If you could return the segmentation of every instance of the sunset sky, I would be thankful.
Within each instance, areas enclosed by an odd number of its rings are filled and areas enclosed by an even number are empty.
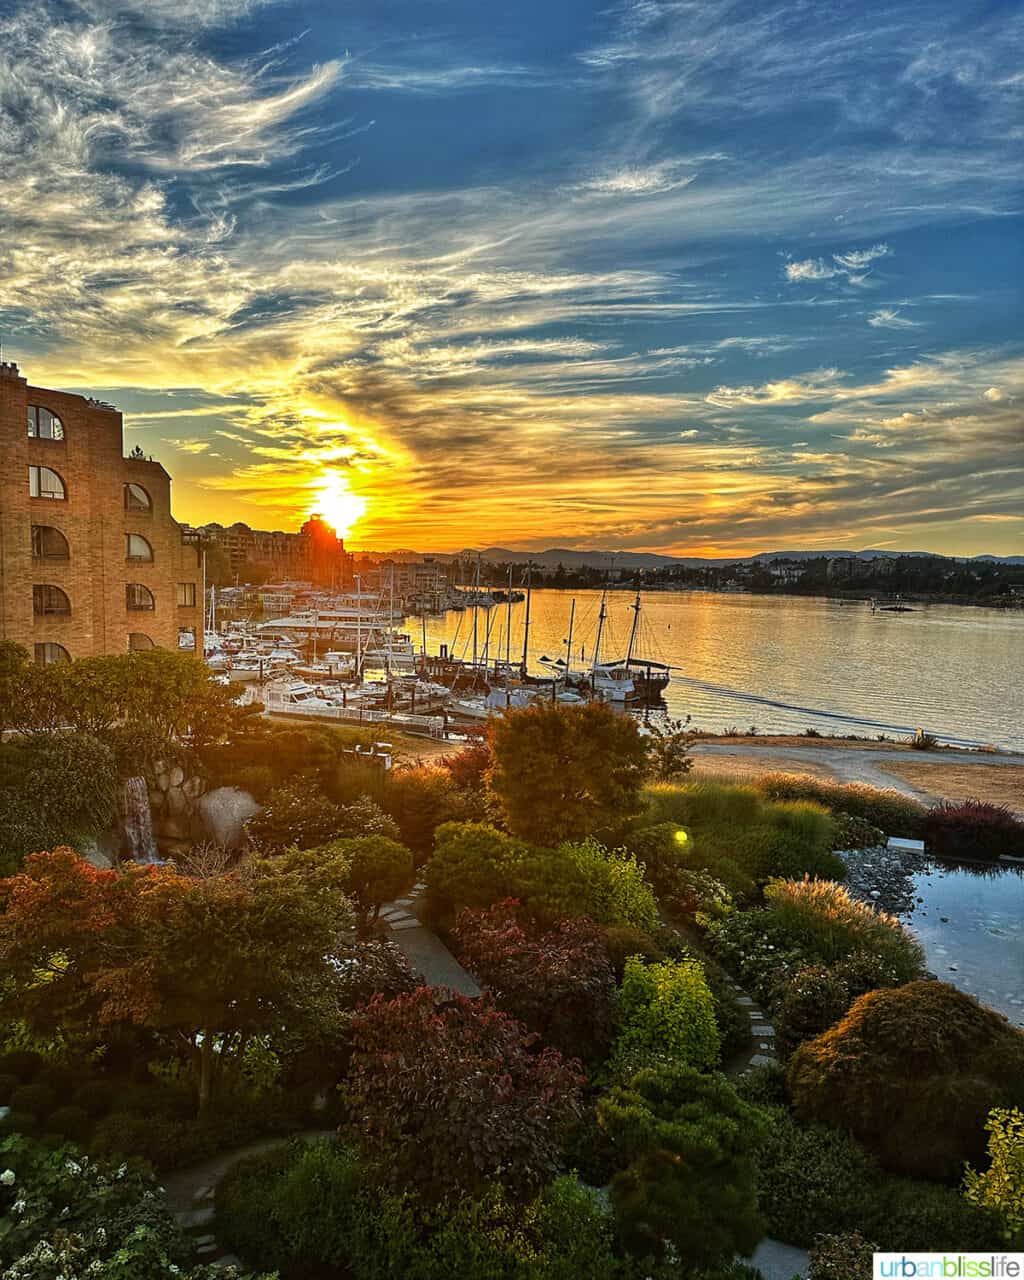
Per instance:
[[[0,335],[31,382],[109,398],[126,413],[127,447],[139,443],[174,475],[177,518],[295,529],[316,508],[351,526],[350,546],[450,550],[472,545],[608,547],[709,555],[802,547],[921,549],[955,554],[1024,553],[1024,331],[1021,306],[1024,148],[1024,10],[1018,5],[943,0],[808,2],[481,0],[0,0]]]

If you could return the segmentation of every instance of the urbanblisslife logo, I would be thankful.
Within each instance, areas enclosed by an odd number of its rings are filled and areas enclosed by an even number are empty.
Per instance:
[[[1024,1253],[993,1254],[989,1253],[874,1253],[874,1280],[972,1280],[1024,1280]]]

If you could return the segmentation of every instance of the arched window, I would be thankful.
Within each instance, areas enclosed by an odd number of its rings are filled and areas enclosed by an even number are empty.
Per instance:
[[[125,510],[136,512],[150,512],[152,508],[152,501],[147,491],[140,484],[129,482],[124,485],[124,504]]]
[[[51,526],[41,525],[32,525],[31,532],[32,558],[39,560],[68,560],[70,556],[69,545],[65,536],[61,531]]]
[[[65,486],[60,476],[50,468],[43,466],[29,466],[29,475],[30,497],[58,500],[64,500],[66,496]]]
[[[50,584],[38,584],[33,586],[33,611],[36,616],[66,616],[71,614],[71,608],[69,598],[61,588]]]
[[[153,548],[146,538],[141,535],[129,532],[126,536],[126,559],[130,562],[153,562]]]
[[[151,591],[146,586],[136,583],[128,583],[126,587],[126,608],[130,611],[151,611],[155,609],[155,600]]]
[[[46,666],[55,663],[70,662],[70,653],[61,645],[53,642],[35,643],[34,650],[35,661],[37,665]]]
[[[60,418],[47,408],[36,405],[28,405],[28,436],[34,438],[61,441],[65,438],[64,426]]]
[[[128,637],[128,647],[131,652],[149,650],[155,647],[152,639],[144,633],[138,632],[131,632]]]

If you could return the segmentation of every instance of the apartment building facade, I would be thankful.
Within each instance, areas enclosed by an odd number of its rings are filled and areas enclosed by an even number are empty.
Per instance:
[[[202,654],[202,556],[200,540],[172,519],[170,503],[171,478],[159,463],[136,452],[124,457],[122,415],[112,406],[77,395],[31,386],[13,363],[0,363],[0,638],[22,644],[39,663],[159,647]]]

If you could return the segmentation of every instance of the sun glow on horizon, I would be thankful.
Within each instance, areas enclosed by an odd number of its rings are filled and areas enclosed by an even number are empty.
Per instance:
[[[316,486],[316,497],[309,511],[320,513],[342,539],[349,537],[354,526],[365,514],[368,506],[366,499],[352,490],[347,476],[336,470],[325,474]]]

